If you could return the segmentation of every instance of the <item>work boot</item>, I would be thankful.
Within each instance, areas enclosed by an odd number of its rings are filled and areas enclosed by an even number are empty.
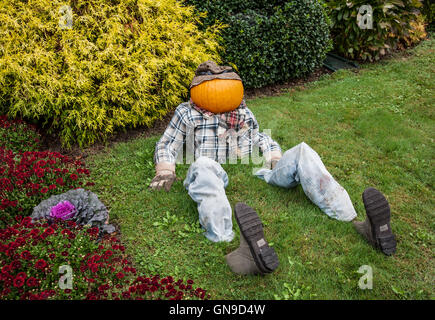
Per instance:
[[[253,258],[249,247],[243,235],[240,235],[240,244],[238,248],[225,256],[226,261],[232,271],[235,273],[243,275],[256,274],[262,274],[255,263]]]
[[[235,207],[235,217],[240,229],[240,247],[226,256],[227,262],[233,271],[240,274],[265,274],[273,272],[278,267],[279,263],[278,258],[273,248],[269,246],[264,236],[263,227],[262,223],[258,215],[254,209],[242,203],[237,203]]]
[[[368,242],[370,244],[375,247],[376,247],[376,242],[373,236],[370,222],[367,216],[365,220],[366,221],[353,221],[353,224],[359,234],[363,236]]]
[[[385,255],[392,255],[396,250],[396,241],[395,236],[392,232],[390,222],[390,208],[388,202],[381,192],[373,188],[368,188],[363,192],[362,197],[367,216],[365,221],[363,222],[354,221],[353,223],[358,233],[362,235],[368,242],[370,244],[376,248],[381,250]]]

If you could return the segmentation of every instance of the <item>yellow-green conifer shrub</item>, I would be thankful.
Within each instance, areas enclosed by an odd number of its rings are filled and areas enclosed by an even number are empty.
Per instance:
[[[0,0],[0,113],[7,113],[11,116],[39,120],[51,132],[58,132],[65,146],[77,143],[83,147],[105,138],[117,129],[142,125],[151,125],[153,121],[161,117],[185,98],[196,67],[205,60],[213,59],[219,62],[217,40],[220,26],[201,32],[197,28],[198,17],[194,16],[192,8],[184,6],[174,0],[69,0],[64,1],[48,0]]]

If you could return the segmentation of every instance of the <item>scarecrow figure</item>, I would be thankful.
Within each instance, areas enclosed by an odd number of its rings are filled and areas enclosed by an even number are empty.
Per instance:
[[[168,192],[176,178],[175,167],[177,156],[184,143],[193,145],[195,160],[190,166],[183,184],[189,195],[197,204],[200,223],[205,230],[205,236],[212,241],[231,241],[235,235],[232,229],[232,209],[224,191],[229,181],[228,176],[220,164],[226,162],[230,156],[244,157],[252,155],[255,146],[261,150],[266,165],[254,174],[270,184],[289,189],[300,184],[309,199],[330,217],[342,221],[353,221],[356,230],[372,245],[387,255],[394,254],[396,247],[395,237],[391,230],[389,205],[382,193],[373,188],[366,189],[362,195],[367,217],[364,222],[354,221],[357,215],[346,190],[337,183],[325,167],[318,154],[304,142],[282,153],[279,144],[266,134],[260,133],[258,124],[253,114],[247,107],[243,98],[243,86],[241,78],[229,66],[219,66],[212,61],[207,61],[199,65],[190,86],[191,101],[180,104],[163,135],[156,145],[154,158],[156,174],[150,185],[152,189],[164,189]],[[265,238],[261,221],[254,209],[243,203],[237,203],[234,208],[235,217],[240,229],[240,247],[225,257],[232,271],[239,274],[265,274],[273,272],[278,266],[278,258],[273,248],[269,246]]]

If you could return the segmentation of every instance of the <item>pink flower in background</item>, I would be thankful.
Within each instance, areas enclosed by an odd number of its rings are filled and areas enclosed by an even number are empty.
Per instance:
[[[73,204],[68,201],[64,201],[60,202],[51,208],[50,213],[50,217],[55,218],[59,218],[63,220],[69,219],[70,218],[74,216],[76,212],[76,209]]]

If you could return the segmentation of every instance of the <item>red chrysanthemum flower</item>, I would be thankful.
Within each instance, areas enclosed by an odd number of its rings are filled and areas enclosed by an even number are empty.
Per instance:
[[[97,300],[97,296],[93,293],[88,293],[86,299],[91,300]]]
[[[97,235],[99,231],[98,227],[90,227],[92,228],[88,229],[88,233],[90,233],[92,235]]]
[[[25,279],[27,278],[27,274],[25,272],[22,272],[18,273],[16,277],[19,277]]]
[[[93,265],[92,263],[89,267],[90,271],[94,273],[97,272],[99,267],[98,264],[93,263]]]
[[[113,255],[113,252],[111,250],[107,250],[103,255],[103,259],[107,260],[109,258]]]
[[[49,228],[45,229],[44,233],[48,234],[49,235],[55,234],[54,233],[54,229],[51,227],[47,227]]]
[[[20,269],[22,265],[20,261],[19,260],[14,260],[13,262],[12,260],[11,267],[13,269]],[[19,254],[17,259],[20,257]]]
[[[26,282],[27,286],[32,287],[34,287],[38,285],[38,281],[37,279],[33,277],[29,277]]]
[[[25,282],[25,279],[21,277],[16,277],[13,282],[13,286],[18,288],[23,286]]]
[[[37,177],[42,178],[44,175],[44,170],[40,169],[35,169],[35,173]]]
[[[5,274],[11,271],[11,269],[12,269],[10,265],[7,265],[3,267],[1,271],[1,272]]]
[[[30,260],[32,256],[30,252],[31,251],[26,250],[21,253],[21,258],[25,260]]]
[[[39,259],[35,264],[35,268],[40,269],[38,270],[42,270],[46,268],[47,266],[47,264],[45,260],[41,259]]]

